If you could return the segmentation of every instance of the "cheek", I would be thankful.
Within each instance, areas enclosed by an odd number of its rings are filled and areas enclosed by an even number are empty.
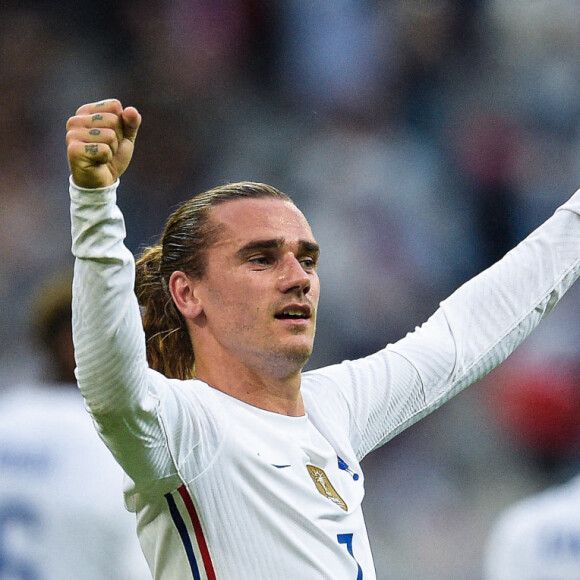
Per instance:
[[[241,272],[224,268],[220,275],[216,272],[212,272],[203,291],[204,311],[209,321],[220,321],[220,325],[234,329],[258,324],[269,311],[267,285],[264,281],[256,279]]]
[[[261,316],[265,313],[266,307],[260,304],[259,295],[253,292],[250,287],[240,284],[227,287],[223,287],[218,291],[213,292],[211,298],[211,309],[206,310],[208,315],[220,318],[225,325],[229,325],[233,327],[243,327],[256,325]]]

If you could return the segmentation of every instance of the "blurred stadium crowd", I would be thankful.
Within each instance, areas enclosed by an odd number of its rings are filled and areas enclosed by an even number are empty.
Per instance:
[[[426,319],[451,290],[498,258],[543,220],[580,185],[580,4],[572,0],[109,0],[89,4],[54,0],[2,1],[0,13],[0,388],[34,376],[43,363],[27,336],[28,311],[33,290],[44,277],[71,266],[64,126],[79,105],[110,96],[137,107],[144,117],[135,158],[121,185],[120,204],[126,216],[129,247],[136,252],[159,235],[165,218],[178,202],[219,183],[244,180],[266,181],[291,195],[307,216],[322,247],[320,274],[323,288],[316,350],[309,367],[363,355],[399,338]],[[367,459],[367,517],[380,580],[463,580],[480,578],[485,538],[496,515],[511,501],[580,472],[580,375],[576,365],[580,348],[580,287],[563,301],[543,327],[501,369]]]

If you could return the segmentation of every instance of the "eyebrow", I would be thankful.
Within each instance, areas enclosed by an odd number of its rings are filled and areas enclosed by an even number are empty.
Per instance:
[[[240,248],[235,254],[241,257],[246,256],[255,251],[264,250],[279,249],[283,247],[286,242],[285,238],[273,238],[275,239],[256,240],[249,242]],[[307,254],[316,255],[316,256],[320,254],[320,248],[317,243],[305,240],[300,240],[298,243],[299,249],[298,251],[300,255]]]

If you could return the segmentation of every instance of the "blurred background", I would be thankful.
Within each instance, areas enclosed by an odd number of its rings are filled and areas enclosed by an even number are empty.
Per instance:
[[[220,183],[244,180],[267,182],[291,195],[308,218],[322,247],[320,274],[323,290],[316,349],[309,368],[367,354],[401,337],[426,319],[454,288],[496,260],[546,218],[580,186],[580,4],[573,0],[107,0],[96,3],[2,0],[0,14],[0,390],[38,376],[46,362],[27,334],[31,297],[42,278],[71,266],[65,140],[65,122],[81,104],[112,96],[137,107],[144,117],[135,157],[121,184],[120,201],[128,227],[127,243],[134,252],[157,239],[171,210],[181,201]],[[580,287],[564,298],[541,329],[500,369],[365,460],[367,483],[366,513],[379,580],[478,580],[486,537],[499,511],[520,497],[568,479],[580,471]]]

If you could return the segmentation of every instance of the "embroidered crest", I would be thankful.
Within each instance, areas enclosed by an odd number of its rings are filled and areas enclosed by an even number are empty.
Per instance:
[[[312,479],[319,493],[326,497],[346,512],[348,509],[347,505],[337,492],[331,483],[326,474],[322,469],[312,465],[308,464],[306,466],[310,476]]]

